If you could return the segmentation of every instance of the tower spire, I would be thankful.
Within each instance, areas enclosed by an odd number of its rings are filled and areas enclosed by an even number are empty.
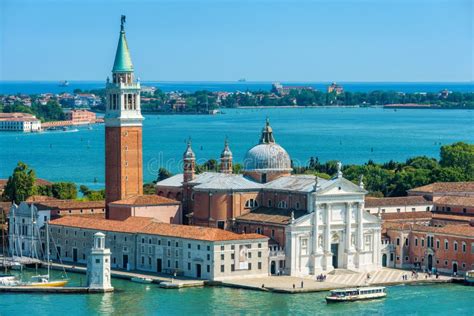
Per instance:
[[[124,27],[126,19],[125,15],[121,15],[121,27],[118,45],[117,48],[113,67],[112,72],[117,73],[129,72],[133,72],[134,70],[125,34],[125,27]]]
[[[260,140],[260,144],[266,144],[275,143],[275,139],[274,139],[272,127],[270,126],[270,122],[268,117],[267,116],[265,126],[262,131],[261,139]]]

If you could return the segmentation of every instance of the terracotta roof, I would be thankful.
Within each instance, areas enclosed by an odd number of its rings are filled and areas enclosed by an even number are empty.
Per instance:
[[[268,239],[268,237],[257,234],[239,234],[215,228],[181,225],[176,225],[158,222],[152,218],[142,217],[130,217],[123,221],[110,220],[79,216],[67,216],[51,221],[49,225],[58,225],[62,226],[107,231],[129,233],[138,233],[158,235],[179,238],[209,241],[222,241],[241,240],[264,239]]]
[[[52,185],[53,183],[49,181],[39,178],[37,178],[34,184],[37,185]],[[8,179],[0,179],[0,189],[2,189],[6,186]]]
[[[425,219],[430,220],[433,216],[434,215],[430,212],[402,212],[398,213],[382,213],[381,216],[384,221],[388,221],[407,220],[413,219],[416,220],[420,220]]]
[[[88,209],[101,208],[105,208],[105,201],[88,201],[66,200],[52,200],[50,201],[43,201],[38,203],[34,203],[38,209],[56,210],[79,209]]]
[[[405,223],[387,222],[383,222],[383,229],[386,230],[394,229],[395,230],[410,230],[416,232],[425,232],[446,235],[456,235],[462,237],[474,237],[474,227],[467,224],[451,224],[440,227],[421,225]]]
[[[66,216],[50,221],[50,225],[59,225],[64,226],[98,230],[117,232],[130,233],[136,233],[142,228],[150,223],[151,218],[139,217],[130,217],[123,221],[110,220],[93,218],[89,217],[79,216]]]
[[[304,210],[291,210],[274,208],[260,207],[258,209],[254,210],[249,213],[242,215],[236,218],[238,220],[255,222],[270,223],[275,224],[286,225],[290,223],[291,219],[291,212],[293,211],[295,219],[296,219],[308,213]]]
[[[407,206],[424,205],[428,205],[433,203],[427,200],[422,196],[406,196],[404,197],[400,197],[378,198],[371,198],[365,199],[365,207],[369,208],[376,207],[401,206]]]
[[[451,205],[467,207],[474,207],[474,197],[451,196],[444,196],[442,197],[441,197],[435,201],[435,206],[436,204]]]
[[[175,200],[160,196],[156,195],[143,195],[139,196],[136,196],[125,199],[112,202],[109,204],[130,205],[140,206],[151,205],[174,204],[180,204],[180,202]]]
[[[408,192],[427,192],[431,193],[438,192],[474,192],[474,181],[469,182],[438,182],[423,186],[415,188],[408,190]]]
[[[474,219],[474,215],[472,216],[468,216],[453,214],[443,214],[433,213],[433,220],[444,220],[451,221],[468,222]]]
[[[53,201],[57,201],[59,200],[53,197],[41,195],[32,195],[26,199],[26,202],[38,202]]]

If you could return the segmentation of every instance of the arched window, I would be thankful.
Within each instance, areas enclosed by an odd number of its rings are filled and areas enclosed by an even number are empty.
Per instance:
[[[158,194],[159,196],[163,196],[164,192],[163,194],[163,191],[159,191]]]
[[[278,208],[287,208],[287,202],[283,200],[278,203]]]
[[[254,199],[250,199],[246,201],[245,206],[247,208],[253,208],[258,207],[258,202]]]

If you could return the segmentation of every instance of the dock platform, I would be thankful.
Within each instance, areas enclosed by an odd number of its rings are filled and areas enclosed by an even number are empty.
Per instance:
[[[20,286],[0,286],[0,292],[28,293],[37,293],[60,294],[94,294],[99,293],[112,292],[113,289],[106,291],[98,289],[93,289],[86,287],[42,287]]]

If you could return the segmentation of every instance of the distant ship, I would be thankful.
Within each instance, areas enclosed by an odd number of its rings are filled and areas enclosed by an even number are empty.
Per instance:
[[[69,82],[66,80],[62,81],[58,84],[60,85],[58,86],[65,87],[69,86]]]
[[[242,78],[237,81],[239,82],[246,82],[246,79],[244,78]]]

